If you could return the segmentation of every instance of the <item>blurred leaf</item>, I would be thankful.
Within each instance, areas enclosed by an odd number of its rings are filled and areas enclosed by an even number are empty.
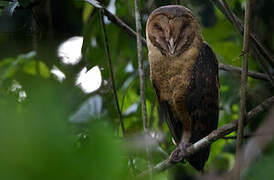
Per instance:
[[[80,107],[79,110],[70,117],[70,121],[74,123],[87,123],[89,120],[97,118],[100,118],[100,115],[102,111],[102,98],[98,95],[96,95],[91,97],[84,102],[83,103]]]
[[[14,2],[10,2],[8,6],[7,6],[3,9],[2,14],[4,16],[12,16],[13,15],[15,10],[18,5],[19,7],[19,5],[18,1],[12,1]]]
[[[274,158],[274,154],[272,151],[272,154],[268,155],[265,156],[261,158],[261,159],[256,162],[255,162],[250,165],[251,167],[245,171],[244,170],[243,179],[250,180],[256,180],[267,179],[271,179],[274,177],[273,164]]]
[[[84,6],[82,15],[83,17],[83,22],[86,23],[87,23],[88,19],[89,18],[91,14],[94,9],[94,7],[87,3],[85,3]]]
[[[74,143],[67,119],[66,106],[60,95],[65,92],[59,90],[52,84],[47,85],[43,84],[34,84],[33,91],[28,102],[24,105],[20,111],[14,107],[19,106],[14,102],[8,101],[4,104],[0,102],[0,143],[1,147],[0,152],[0,179],[24,180],[28,180],[34,177],[40,179],[64,179],[68,180],[77,178],[86,179],[100,179],[104,180],[113,179],[127,179],[127,172],[123,169],[121,156],[123,151],[121,144],[117,144],[113,136],[112,129],[105,123],[95,121],[89,128],[89,140],[86,144],[75,151],[73,148]]]
[[[50,75],[50,71],[46,64],[43,63],[43,62],[35,60],[31,60],[31,61],[26,62],[23,67],[23,71],[28,74],[33,75],[37,75],[39,71],[39,75],[40,75],[45,78],[48,78]]]
[[[19,66],[26,62],[27,62],[37,54],[33,51],[26,54],[19,55],[17,58],[9,58],[5,59],[0,62],[0,80],[6,79],[10,77],[18,70]]]

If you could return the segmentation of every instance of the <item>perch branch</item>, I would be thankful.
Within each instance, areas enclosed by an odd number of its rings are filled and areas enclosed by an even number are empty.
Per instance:
[[[122,119],[122,115],[119,104],[117,92],[115,84],[113,69],[112,63],[110,55],[108,40],[107,36],[106,31],[105,25],[103,17],[104,13],[104,11],[102,8],[100,11],[101,24],[104,38],[105,46],[105,50],[106,56],[108,63],[110,74],[111,80],[111,84],[114,96],[116,107],[119,117],[121,127],[123,135],[124,137],[125,135],[125,131],[124,124]]]
[[[185,158],[202,149],[208,146],[217,140],[229,134],[237,129],[237,120],[223,126],[212,132],[207,136],[190,146],[186,149],[186,152],[183,158]],[[257,106],[247,113],[247,117],[245,120],[244,125],[248,124],[254,117],[268,108],[272,105],[274,104],[274,96],[272,96]],[[161,172],[175,165],[175,164],[171,163],[170,159],[169,158],[158,164],[151,169],[140,174],[139,177],[142,177],[146,175],[151,171],[156,172]]]
[[[242,68],[241,81],[240,100],[240,114],[238,124],[237,134],[236,153],[236,162],[237,160],[239,164],[243,162],[239,162],[240,158],[239,156],[240,156],[241,147],[243,140],[244,122],[246,118],[246,100],[247,86],[247,82],[248,62],[248,58],[249,44],[250,18],[250,0],[246,0],[245,18],[244,31],[243,49],[244,57],[243,55]],[[240,175],[240,169],[235,175],[235,179],[239,179]]]

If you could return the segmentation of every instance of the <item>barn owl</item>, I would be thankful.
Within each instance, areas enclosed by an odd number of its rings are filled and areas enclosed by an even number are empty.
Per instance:
[[[166,121],[177,147],[171,155],[172,161],[178,162],[183,160],[181,157],[187,147],[206,136],[217,128],[218,120],[219,83],[218,72],[218,62],[214,53],[207,43],[203,39],[199,23],[189,9],[182,6],[174,5],[159,7],[151,13],[147,21],[146,28],[146,32],[147,44],[149,52],[150,72],[150,77],[157,95],[161,111],[164,112]],[[196,170],[202,171],[205,164],[209,156],[210,146],[186,158],[187,160]]]

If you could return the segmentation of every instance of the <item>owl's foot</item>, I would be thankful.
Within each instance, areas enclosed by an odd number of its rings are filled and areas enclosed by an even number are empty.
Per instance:
[[[170,157],[171,161],[171,162],[176,163],[181,162],[179,161],[183,161],[182,160],[185,155],[187,147],[188,147],[192,144],[188,143],[186,143],[182,141],[173,152],[172,152]]]

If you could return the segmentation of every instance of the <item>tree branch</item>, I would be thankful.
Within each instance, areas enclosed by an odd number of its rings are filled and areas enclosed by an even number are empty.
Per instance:
[[[141,33],[142,31],[140,15],[139,10],[138,4],[138,0],[135,0],[135,13],[136,21],[137,39],[137,46],[138,62],[138,66],[140,82],[140,94],[141,98],[142,112],[143,124],[145,132],[148,130],[148,122],[146,105],[145,94],[145,78],[144,67],[142,57],[142,44],[141,40],[142,38]]]
[[[125,130],[122,118],[122,115],[119,104],[117,92],[115,84],[113,69],[112,63],[110,55],[108,40],[107,36],[106,31],[105,25],[103,17],[104,13],[104,9],[101,9],[100,12],[101,24],[104,38],[105,46],[105,50],[106,56],[108,63],[110,74],[111,80],[111,84],[114,96],[116,107],[119,117],[121,127],[123,136],[125,136]]]
[[[221,0],[221,3],[220,0],[212,0],[213,2],[220,10],[229,20],[237,29],[242,35],[244,32],[244,28],[241,21],[231,10],[225,0]],[[255,46],[254,48],[258,49],[260,52],[258,53],[262,54],[262,57],[266,57],[265,58],[274,68],[274,58],[272,54],[266,50],[266,48],[257,40],[256,36],[252,33],[250,33],[250,36],[252,45],[256,45]]]
[[[223,126],[212,132],[207,136],[190,146],[186,149],[186,152],[183,158],[189,157],[189,156],[198,151],[208,146],[217,140],[229,134],[237,129],[237,120]],[[247,114],[247,118],[245,120],[244,125],[248,124],[254,117],[268,108],[272,105],[274,104],[274,96],[271,97],[267,99],[259,105],[254,108]],[[175,165],[176,164],[171,163],[171,161],[169,158],[158,164],[150,170],[146,171],[139,175],[139,177],[142,177],[147,175],[150,171],[157,172],[161,172]]]
[[[246,100],[247,86],[247,82],[248,62],[248,58],[249,44],[250,18],[250,0],[246,0],[245,18],[244,31],[243,49],[244,57],[243,55],[242,68],[241,81],[240,100],[240,115],[238,123],[237,135],[236,152],[236,162],[237,160],[239,164],[243,162],[239,162],[240,159],[239,155],[240,156],[241,147],[243,140],[244,122],[246,118]],[[235,175],[235,179],[239,179],[240,175],[240,169]]]
[[[219,68],[220,70],[229,71],[234,73],[241,74],[242,72],[241,68],[233,66],[226,64],[219,63]],[[249,76],[256,79],[263,80],[269,80],[268,77],[269,76],[267,76],[263,73],[252,71],[248,71],[248,76]]]
[[[148,121],[146,104],[145,91],[145,75],[143,62],[142,55],[142,37],[141,33],[142,33],[141,19],[139,11],[139,1],[137,0],[135,0],[135,19],[136,23],[137,41],[137,48],[138,62],[138,66],[140,85],[140,93],[141,99],[142,113],[143,125],[144,131],[147,136],[148,133]],[[149,147],[147,145],[146,149],[148,157],[148,166],[150,170],[152,168],[151,161],[151,155]],[[150,173],[150,177],[152,180],[152,173]]]
[[[97,1],[95,0],[83,0],[86,2],[90,4],[96,8],[101,9],[105,10],[104,11],[104,13],[108,18],[108,19],[119,27],[126,32],[126,33],[135,38],[137,37],[137,33],[129,26],[120,19],[120,18],[113,14]],[[146,45],[146,41],[145,38],[142,37],[142,42],[145,46]]]
[[[263,59],[264,58],[268,61],[271,66],[274,67],[274,60],[273,55],[270,54],[260,42],[256,39],[254,34],[252,33],[250,33],[251,43],[251,47],[252,47],[254,52],[256,55],[255,60],[256,58],[259,62],[262,68],[266,73],[270,81],[272,86],[274,87],[274,82],[273,78],[270,73],[266,65],[264,64]],[[228,19],[236,28],[241,34],[242,35],[243,35],[244,29],[242,24],[240,20],[231,10],[225,0],[216,0],[212,0],[213,2]]]

